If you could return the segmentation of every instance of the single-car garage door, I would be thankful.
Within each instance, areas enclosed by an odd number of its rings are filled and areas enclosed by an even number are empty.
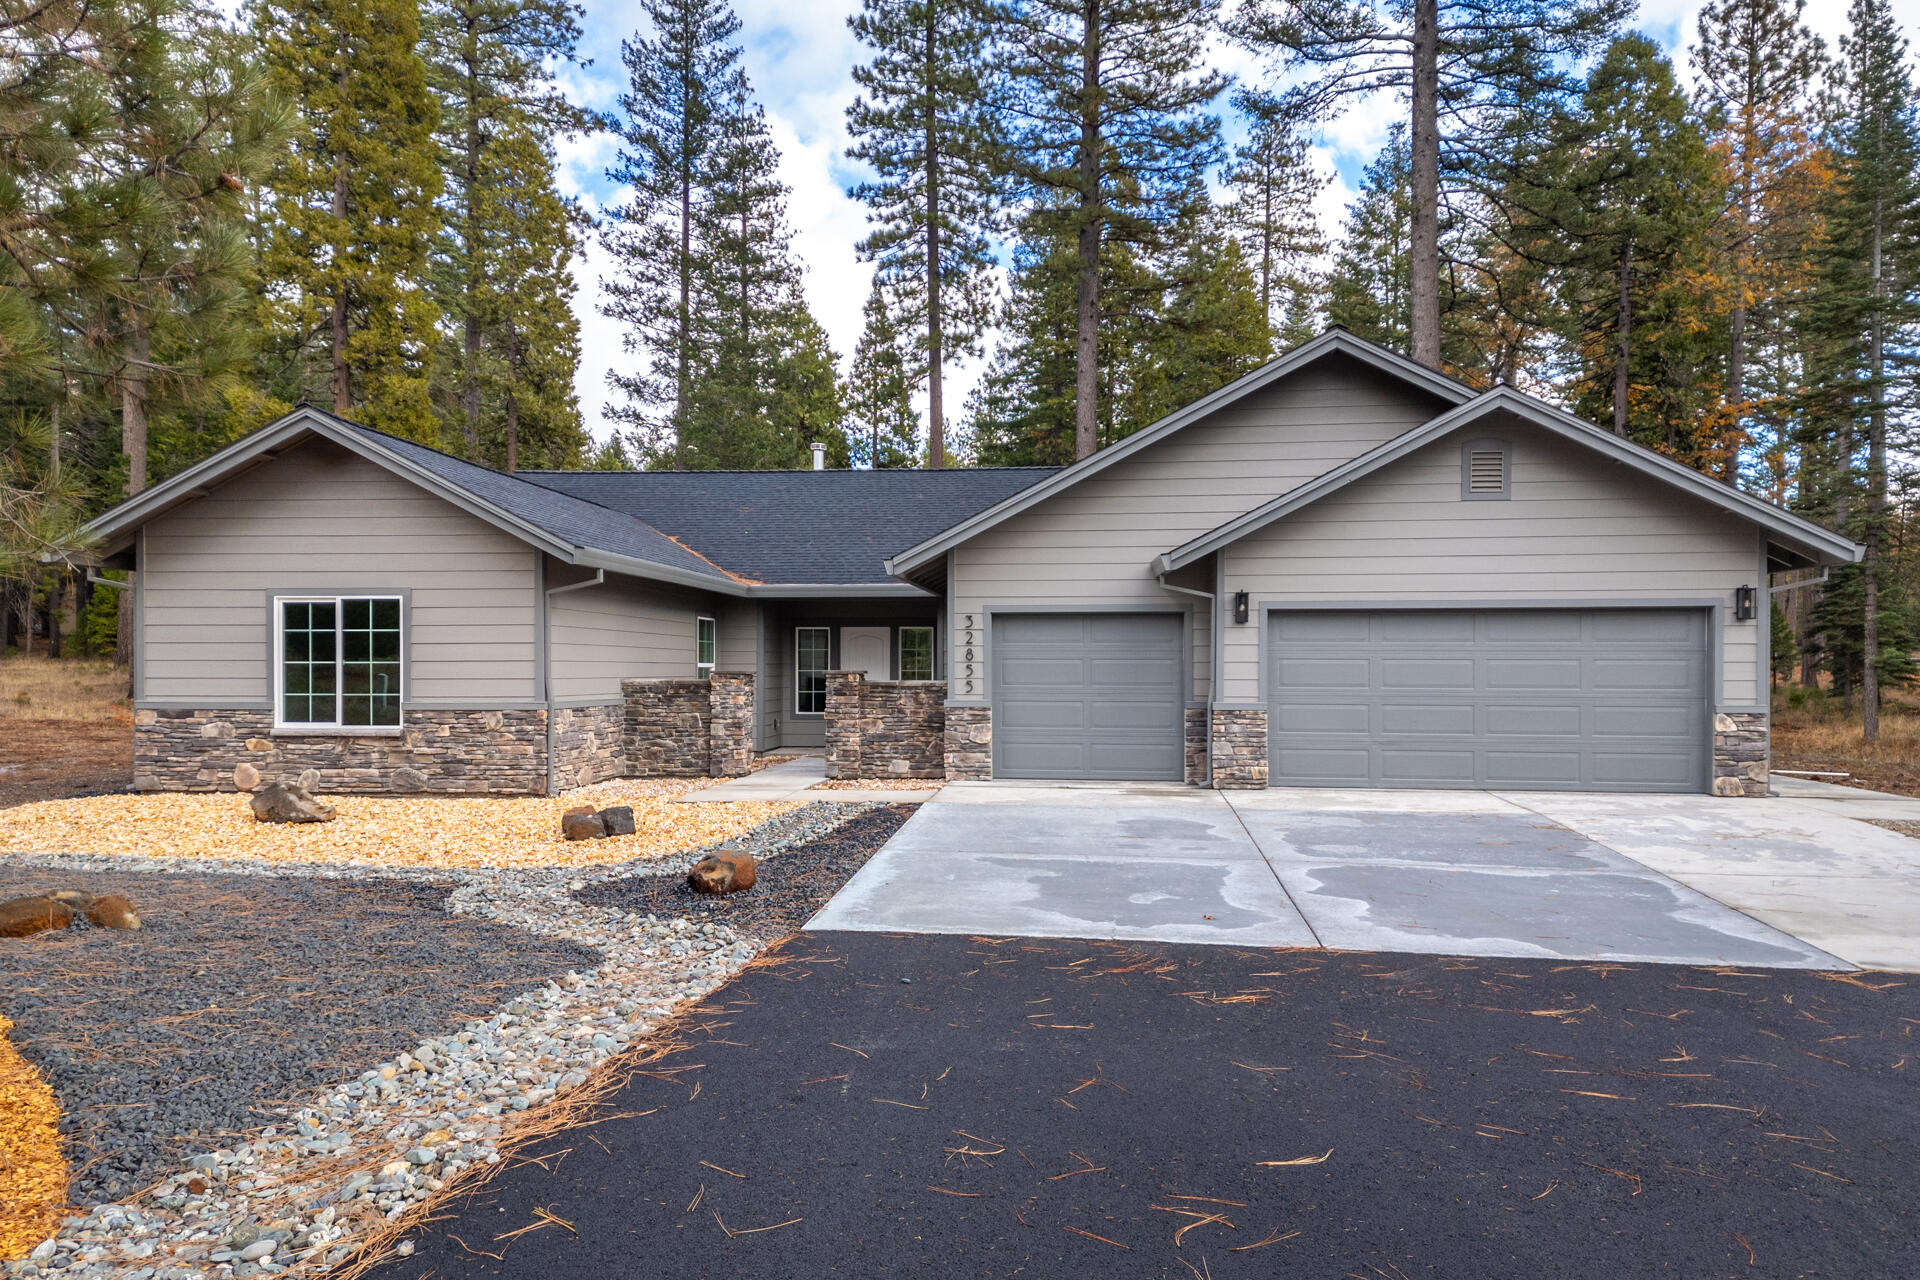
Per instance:
[[[1697,792],[1706,789],[1709,746],[1707,615],[1700,609],[1593,609],[1538,610],[1387,610],[1363,612],[1275,611],[1269,619],[1267,672],[1270,712],[1270,781],[1273,785],[1549,789],[1638,792]]]
[[[1175,614],[1052,613],[1048,614],[995,614],[991,623],[994,775],[999,778],[1154,779],[1180,780],[1184,775],[1184,713],[1182,616]]]

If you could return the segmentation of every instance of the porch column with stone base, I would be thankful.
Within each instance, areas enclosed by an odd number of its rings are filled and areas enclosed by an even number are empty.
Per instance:
[[[945,709],[945,753],[946,777],[949,782],[992,780],[992,712],[989,706],[948,704]]]

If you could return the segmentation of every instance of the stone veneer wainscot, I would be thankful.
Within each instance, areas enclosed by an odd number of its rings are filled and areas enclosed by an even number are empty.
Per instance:
[[[863,672],[835,671],[827,673],[826,732],[826,771],[829,778],[892,777],[937,779],[946,777],[946,684],[942,681],[868,681]]]
[[[945,756],[947,781],[984,781],[992,778],[992,709],[986,706],[949,704],[945,708]]]
[[[1770,770],[1770,732],[1768,715],[1763,712],[1716,713],[1713,726],[1713,794],[1720,796],[1758,798],[1767,796]]]
[[[275,734],[270,712],[263,709],[137,709],[134,732],[134,788],[138,791],[239,791],[234,771],[243,764],[257,770],[263,783],[295,781],[307,769],[317,770],[321,792],[368,794],[425,792],[471,794],[539,794],[547,790],[547,712],[543,709],[499,710],[409,710],[402,730],[381,734]]]
[[[1212,783],[1216,789],[1259,789],[1267,786],[1269,774],[1268,733],[1268,712],[1263,709],[1231,708],[1214,708],[1211,714],[1212,728],[1210,746]]]

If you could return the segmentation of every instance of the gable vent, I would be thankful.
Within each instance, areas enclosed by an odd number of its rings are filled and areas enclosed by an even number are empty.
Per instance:
[[[1499,493],[1504,487],[1504,458],[1502,452],[1495,450],[1475,450],[1470,453],[1469,466],[1469,491],[1475,493]]]

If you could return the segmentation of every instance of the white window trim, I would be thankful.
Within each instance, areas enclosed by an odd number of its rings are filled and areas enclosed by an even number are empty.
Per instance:
[[[795,661],[793,669],[795,678],[794,715],[811,718],[824,717],[824,708],[820,711],[808,711],[801,709],[800,700],[803,690],[801,689],[800,646],[799,641],[800,633],[808,631],[817,631],[827,633],[827,667],[822,670],[832,670],[832,626],[796,626],[794,630],[795,638]]]
[[[349,594],[299,594],[273,595],[271,607],[270,632],[273,649],[273,733],[306,736],[397,736],[404,730],[407,669],[406,661],[408,626],[406,597],[402,594],[373,592]],[[340,631],[343,624],[344,602],[350,600],[394,600],[399,606],[400,630],[400,723],[393,725],[359,726],[340,724],[344,693],[337,669],[344,660]],[[335,609],[335,719],[330,722],[288,722],[283,719],[285,648],[283,629],[285,603],[331,603]]]
[[[697,614],[695,636],[695,658],[696,678],[710,680],[717,666],[718,640],[717,621],[714,617]],[[700,661],[700,639],[702,623],[713,629],[713,644],[714,660],[705,662]]]
[[[923,631],[928,633],[928,656],[930,667],[930,674],[924,677],[914,677],[913,682],[931,682],[935,677],[931,673],[931,669],[937,669],[937,638],[934,627],[930,624],[922,625],[903,625],[896,628],[895,664],[894,668],[901,680],[909,679],[904,674],[904,637],[908,631]]]

